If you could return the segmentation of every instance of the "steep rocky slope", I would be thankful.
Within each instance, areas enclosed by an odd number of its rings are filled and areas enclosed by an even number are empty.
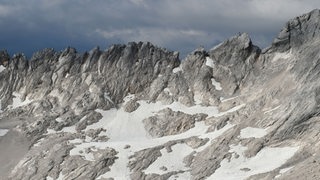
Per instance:
[[[320,99],[319,95],[320,51],[320,10],[315,10],[309,13],[290,20],[269,48],[262,50],[253,45],[248,35],[244,33],[234,36],[210,50],[198,49],[188,55],[185,60],[180,61],[178,53],[157,47],[149,43],[130,43],[126,45],[115,45],[104,51],[96,48],[87,53],[78,53],[72,47],[60,52],[48,49],[38,52],[28,61],[22,54],[11,57],[4,50],[0,54],[0,165],[1,179],[48,179],[228,179],[320,179],[319,158]]]

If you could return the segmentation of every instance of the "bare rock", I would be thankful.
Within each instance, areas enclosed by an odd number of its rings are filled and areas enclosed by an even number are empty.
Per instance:
[[[154,137],[160,137],[170,135],[178,134],[186,131],[194,126],[195,121],[195,117],[191,115],[185,114],[181,112],[175,112],[168,108],[162,110],[155,116],[150,117],[142,121],[144,122],[145,128],[149,133],[151,135]]]
[[[137,101],[138,100],[132,100],[128,101],[124,106],[124,109],[125,111],[130,113],[131,112],[135,111],[140,105]]]

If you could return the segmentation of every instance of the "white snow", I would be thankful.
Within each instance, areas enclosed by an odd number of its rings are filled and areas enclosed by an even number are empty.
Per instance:
[[[63,119],[59,117],[55,119],[57,122],[63,122]]]
[[[8,129],[0,129],[0,137],[5,135],[10,131]]]
[[[69,140],[69,143],[76,144],[84,142],[80,139],[72,139],[74,140]]]
[[[127,166],[129,160],[129,156],[133,155],[133,153],[144,149],[154,147],[165,143],[171,140],[177,140],[186,138],[194,136],[198,136],[200,138],[208,138],[211,140],[221,135],[226,131],[230,129],[234,125],[227,124],[224,128],[205,134],[208,130],[208,126],[206,126],[204,122],[196,122],[195,127],[185,132],[180,134],[162,137],[160,138],[150,139],[132,140],[128,137],[126,141],[114,141],[111,139],[107,142],[102,143],[96,142],[84,143],[76,146],[76,148],[72,149],[69,154],[74,153],[79,156],[79,151],[83,150],[88,147],[94,146],[100,149],[108,147],[114,148],[118,152],[117,157],[119,157],[111,167],[111,171],[110,171],[103,175],[98,178],[103,178],[112,177],[116,179],[129,179],[130,172]],[[188,151],[184,152],[180,151],[184,157],[190,153],[191,153],[192,149],[188,146],[182,145],[184,146],[177,146],[177,150],[183,148]],[[211,144],[207,142],[207,144],[198,148],[193,151],[199,152]],[[164,161],[170,153],[166,153],[164,157],[159,157],[164,159],[158,161],[164,163]],[[175,164],[172,168],[181,168],[182,164]],[[126,145],[132,146],[128,149],[122,148]],[[156,170],[157,168],[157,164],[152,164]],[[179,151],[172,151],[175,153],[179,153]],[[171,168],[167,167],[168,171]]]
[[[264,114],[266,114],[274,111],[280,108],[280,105],[276,107],[269,110],[264,111]]]
[[[272,60],[272,62],[279,61],[277,60],[284,59],[288,59],[292,57],[293,56],[291,50],[289,52],[277,53],[275,53],[275,55]]]
[[[212,48],[209,50],[211,51],[215,50],[224,44],[224,42],[222,42]]]
[[[244,157],[243,153],[248,148],[241,145],[230,146],[230,152],[234,154],[229,161],[225,159],[220,163],[221,167],[216,170],[214,174],[209,177],[209,179],[225,179],[223,180],[245,179],[253,175],[263,173],[274,170],[282,165],[296,153],[299,147],[267,147],[263,148],[260,152],[258,152],[256,156],[249,158]],[[244,168],[249,168],[251,171],[246,171],[240,170]],[[240,156],[237,159],[235,156],[236,153]]]
[[[214,62],[210,57],[206,57],[206,66],[213,68],[214,68],[215,64],[214,66]]]
[[[240,133],[240,138],[244,138],[242,139],[249,138],[259,138],[263,137],[268,133],[267,130],[269,128],[264,129],[262,128],[258,128],[248,127],[243,129],[242,129]]]
[[[90,140],[81,143],[81,140],[73,140],[69,143],[76,143],[75,148],[70,151],[70,155],[79,155],[88,160],[92,160],[93,157],[80,152],[85,152],[85,149],[89,147],[94,147],[98,149],[103,149],[109,147],[114,149],[118,152],[116,162],[111,166],[111,170],[105,174],[100,176],[98,179],[112,177],[116,179],[129,179],[130,171],[128,167],[129,157],[133,155],[135,152],[160,145],[172,140],[176,140],[188,138],[193,136],[197,136],[201,138],[209,138],[210,140],[207,144],[195,149],[183,144],[173,146],[173,152],[169,153],[161,151],[164,155],[157,159],[157,163],[152,164],[146,171],[148,173],[159,171],[160,166],[168,166],[168,172],[172,170],[185,168],[181,160],[184,157],[193,151],[199,152],[208,146],[210,141],[219,136],[229,129],[234,125],[228,124],[222,129],[207,133],[209,127],[202,121],[195,123],[195,127],[181,134],[166,136],[159,138],[152,138],[144,129],[143,119],[153,116],[159,111],[166,108],[170,108],[174,111],[180,111],[189,114],[206,113],[209,117],[216,116],[220,116],[237,110],[244,106],[244,105],[237,106],[225,112],[219,112],[216,106],[207,106],[209,107],[198,105],[188,107],[178,102],[167,105],[162,104],[161,102],[151,103],[142,100],[138,101],[140,105],[138,109],[130,113],[124,111],[123,106],[119,109],[112,109],[105,111],[97,109],[96,111],[102,114],[103,118],[98,122],[87,127],[85,131],[92,129],[103,128],[107,130],[105,133],[110,139],[106,142],[90,142]],[[126,102],[134,98],[134,95],[129,95],[124,100]],[[178,177],[189,177],[187,172]],[[130,148],[124,149],[125,145],[130,145]],[[177,161],[169,161],[169,159],[174,160],[173,157],[175,157]],[[168,165],[172,163],[172,167]]]
[[[76,148],[72,149],[70,153],[71,154],[79,155],[79,151],[83,150],[88,147],[93,146],[98,147],[96,148],[102,149],[108,147],[114,148],[118,152],[117,157],[119,157],[111,167],[111,171],[99,177],[98,179],[104,177],[104,178],[111,177],[118,179],[128,179],[130,172],[127,166],[129,160],[129,156],[133,155],[133,153],[139,151],[143,149],[150,148],[156,146],[161,145],[171,140],[177,140],[186,138],[194,136],[198,136],[200,138],[209,138],[210,140],[209,142],[213,139],[221,135],[226,131],[230,129],[230,128],[234,126],[229,124],[221,129],[206,134],[208,127],[204,122],[196,122],[195,127],[183,133],[175,135],[167,136],[159,138],[152,139],[148,139],[132,140],[130,136],[126,140],[120,141],[114,141],[111,139],[107,142],[101,143],[97,142],[83,143],[79,145],[76,145]],[[211,144],[207,143],[207,144],[196,149],[193,151],[199,152]],[[191,153],[191,152],[191,148],[183,146],[190,151],[185,152],[183,155]],[[128,149],[122,148],[126,145],[132,146]],[[181,164],[178,165],[181,167]]]
[[[47,134],[45,135],[51,134],[55,134],[59,132],[52,129],[47,128]]]
[[[221,112],[219,114],[215,115],[215,117],[219,117],[227,114],[230,113],[237,111],[242,108],[245,107],[245,104],[241,104],[232,108],[227,111]]]
[[[280,170],[278,175],[274,177],[277,178],[278,178],[283,174],[287,172],[293,168],[293,166],[286,168]]]
[[[91,153],[86,153],[84,152],[81,154],[84,159],[88,161],[95,161],[94,155]],[[70,154],[71,155],[74,155],[72,154],[71,153],[70,151]]]
[[[185,157],[190,154],[193,150],[191,147],[185,144],[177,144],[171,147],[172,151],[168,153],[166,149],[167,148],[162,149],[161,152],[162,156],[160,157],[144,171],[146,174],[150,174],[154,173],[162,175],[168,172],[181,170],[185,171],[189,169],[183,162],[184,157]],[[162,166],[166,167],[168,171],[159,170]]]
[[[0,73],[6,69],[3,65],[0,65]]]
[[[180,111],[189,114],[206,113],[209,117],[216,116],[220,116],[217,107],[213,106],[205,106],[197,105],[188,107],[178,102],[175,102],[169,105],[164,105],[160,102],[153,103],[149,103],[145,101],[137,101],[141,104],[138,109],[130,113],[126,112],[123,108],[119,109],[114,108],[107,111],[99,110],[95,110],[103,115],[103,119],[98,122],[87,127],[86,130],[92,129],[96,129],[102,127],[107,130],[107,135],[111,140],[118,141],[127,140],[129,136],[131,140],[132,139],[146,139],[146,136],[149,140],[151,138],[146,132],[143,125],[142,120],[146,118],[150,117],[154,115],[159,111],[166,108],[170,108],[174,111]],[[221,113],[226,113],[225,111]]]
[[[124,104],[130,101],[131,99],[132,101],[135,97],[135,95],[134,94],[131,94],[127,95],[124,99]]]
[[[13,102],[12,105],[9,106],[9,108],[14,108],[12,109],[26,105],[32,102],[33,101],[30,101],[27,97],[23,102],[21,99],[21,95],[19,93],[15,92],[14,91],[12,95],[16,97],[13,98]]]
[[[222,90],[221,84],[218,82],[213,78],[211,78],[212,84],[215,88],[215,89],[219,91]]]
[[[66,127],[65,127],[61,129],[62,130],[58,132],[61,132],[73,133],[77,133],[77,132],[75,128],[75,125],[72,126]]]
[[[182,69],[179,65],[179,67],[177,67],[172,70],[174,74],[175,73],[176,74],[177,73],[183,70]]]
[[[239,97],[240,96],[236,96],[226,99],[222,98],[222,100],[220,97],[221,102],[226,102],[232,100],[233,100]]]
[[[58,180],[65,180],[65,177],[62,173],[61,171],[57,179]]]
[[[45,180],[53,180],[55,179],[50,176],[49,176],[45,178],[47,179]]]

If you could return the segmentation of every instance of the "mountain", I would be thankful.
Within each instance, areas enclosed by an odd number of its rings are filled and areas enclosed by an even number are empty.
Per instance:
[[[48,48],[36,53],[29,60],[21,54],[10,57],[6,51],[0,52],[0,164],[1,179],[23,180],[82,179],[197,179],[320,179],[320,132],[320,10],[313,11],[290,20],[268,48],[262,50],[252,43],[248,34],[242,33],[232,37],[210,50],[196,49],[181,61],[178,52],[172,52],[146,42],[132,43],[125,45],[115,45],[106,50],[95,49],[85,53],[78,53],[74,48],[68,48],[60,53]]]

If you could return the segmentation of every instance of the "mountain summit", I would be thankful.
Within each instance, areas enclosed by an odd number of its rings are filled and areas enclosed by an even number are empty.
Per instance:
[[[232,37],[210,50],[197,49],[188,55],[185,60],[179,61],[179,52],[172,52],[147,42],[131,43],[124,45],[115,45],[106,50],[95,48],[89,52],[79,53],[73,48],[68,48],[60,53],[48,48],[35,53],[29,61],[22,53],[10,57],[6,51],[0,51],[0,164],[1,179],[23,180],[106,179],[196,179],[320,179],[319,162],[320,90],[320,10],[314,10],[309,13],[290,20],[282,30],[268,49],[262,50],[252,43],[248,34],[242,33]]]

